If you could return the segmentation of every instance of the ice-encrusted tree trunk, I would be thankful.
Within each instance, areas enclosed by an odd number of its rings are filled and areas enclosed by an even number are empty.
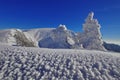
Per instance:
[[[92,12],[90,13],[89,13],[87,18],[86,19],[84,24],[83,25],[83,30],[84,30],[82,38],[83,38],[82,42],[83,40],[82,44],[83,42],[83,47],[87,49],[94,49],[101,50],[105,50],[105,48],[103,46],[102,35],[101,37],[100,27],[101,27],[97,20],[98,19],[93,19],[94,13]]]

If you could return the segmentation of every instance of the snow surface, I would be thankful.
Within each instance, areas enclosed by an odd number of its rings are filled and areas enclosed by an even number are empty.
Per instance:
[[[120,54],[116,53],[99,51],[91,50],[86,50],[68,49],[53,49],[41,48],[37,48],[29,47],[31,48],[21,47],[15,47],[0,45],[0,80],[120,80]]]

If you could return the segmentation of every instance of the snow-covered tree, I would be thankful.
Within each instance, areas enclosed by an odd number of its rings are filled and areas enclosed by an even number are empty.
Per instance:
[[[101,27],[97,20],[98,19],[93,19],[94,13],[92,12],[90,13],[89,13],[87,18],[86,19],[84,24],[83,25],[83,33],[79,34],[78,35],[79,40],[82,45],[83,43],[83,48],[90,49],[105,50],[104,45],[103,47],[103,42],[101,37],[103,36],[101,36],[100,27]]]

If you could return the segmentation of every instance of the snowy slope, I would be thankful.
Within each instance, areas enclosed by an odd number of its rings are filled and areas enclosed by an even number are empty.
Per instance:
[[[14,35],[16,31],[15,29],[8,29],[6,30],[0,30],[0,43],[5,44],[12,45],[16,45],[16,41],[14,37]]]
[[[32,37],[38,41],[39,41],[44,38],[48,36],[46,35],[50,35],[48,34],[54,29],[56,28],[40,28],[38,29],[33,29],[23,31],[26,32],[32,36]]]
[[[106,52],[98,51],[90,50],[92,51],[86,50],[68,49],[55,49],[39,48],[35,48],[15,47],[11,47],[2,45],[1,47],[0,45],[0,80],[120,80],[120,54],[116,53]]]
[[[0,44],[4,44],[14,46],[12,45],[19,46],[28,46],[26,47],[33,46],[37,46],[37,43],[35,39],[34,41],[34,37],[33,39],[29,34],[25,32],[23,34],[23,31],[19,29],[8,29],[6,30],[0,30]]]

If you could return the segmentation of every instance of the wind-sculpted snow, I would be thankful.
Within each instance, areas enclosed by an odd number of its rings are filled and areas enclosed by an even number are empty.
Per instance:
[[[52,49],[28,48],[14,47],[0,46],[0,80],[120,80],[120,54],[116,53],[105,52],[99,51],[79,50],[67,49]]]

